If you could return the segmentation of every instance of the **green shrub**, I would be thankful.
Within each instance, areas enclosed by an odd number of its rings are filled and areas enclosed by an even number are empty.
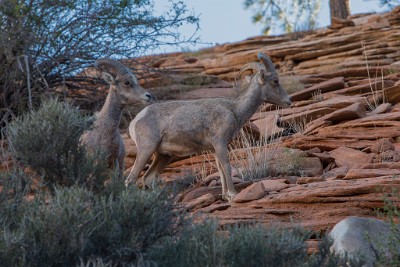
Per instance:
[[[172,237],[166,238],[162,243],[150,250],[148,257],[163,266],[173,266],[177,267],[192,266],[221,266],[223,261],[221,251],[222,253],[222,239],[217,231],[218,225],[216,221],[206,221],[206,222],[194,225],[191,227],[185,229],[177,235]]]
[[[72,107],[66,103],[62,103],[54,99],[44,101],[40,109],[31,112],[14,120],[7,128],[7,136],[13,156],[22,163],[31,166],[35,171],[43,176],[45,182],[50,186],[57,185],[70,186],[74,184],[85,184],[91,187],[101,186],[107,164],[106,166],[103,156],[96,156],[96,158],[87,155],[85,147],[79,145],[79,139],[82,133],[90,127],[91,121],[90,117],[84,117],[80,114],[78,109]]]
[[[29,177],[24,173],[20,170],[14,170],[10,172],[0,172],[0,226],[14,227],[18,224],[21,217],[24,212],[25,205],[24,204],[26,198],[30,192],[30,187],[31,181]]]
[[[144,252],[163,237],[173,235],[181,220],[179,214],[172,209],[172,199],[163,191],[144,191],[133,188],[129,188],[106,195],[96,194],[84,188],[73,186],[67,188],[55,189],[54,195],[38,196],[32,201],[22,201],[21,205],[25,206],[24,211],[18,222],[12,227],[3,223],[0,227],[0,261],[7,266],[73,266],[91,259],[100,259],[105,263],[124,264],[144,262]]]
[[[229,231],[229,237],[226,243],[225,253],[224,251],[225,265],[230,266],[298,266],[303,263],[306,257],[306,250],[307,246],[305,242],[309,237],[309,232],[299,228],[289,229],[277,229],[279,228],[268,229],[260,225],[249,227],[241,227],[233,226]]]
[[[234,226],[230,227],[224,232],[217,231],[217,223],[214,221],[209,221],[185,230],[181,235],[166,239],[161,246],[155,247],[148,256],[162,266],[297,266],[305,261],[306,255],[306,245],[305,241],[309,236],[306,231],[290,230],[274,230],[268,229],[260,225],[252,226]]]
[[[378,244],[375,244],[376,248],[377,260],[377,266],[400,266],[400,227],[398,223],[400,216],[399,204],[400,196],[397,189],[393,189],[391,193],[385,194],[383,198],[384,204],[383,208],[377,212],[378,214],[386,219],[390,225],[390,232],[388,238],[384,238],[385,235],[382,235],[382,238]],[[371,237],[367,234],[366,234],[367,238]]]

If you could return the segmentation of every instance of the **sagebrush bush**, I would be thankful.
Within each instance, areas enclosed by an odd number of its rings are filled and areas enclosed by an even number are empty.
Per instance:
[[[105,155],[101,152],[96,155],[87,155],[86,150],[84,146],[79,145],[79,139],[83,132],[89,128],[92,122],[91,118],[82,116],[77,108],[74,108],[68,104],[60,102],[56,99],[44,100],[42,106],[37,110],[24,115],[11,122],[7,129],[7,136],[10,146],[11,151],[15,159],[22,163],[30,166],[39,174],[43,176],[45,182],[50,186],[57,185],[70,186],[74,184],[85,184],[92,187],[100,186],[105,178],[104,175],[106,171]]]
[[[13,170],[9,172],[0,172],[0,226],[15,227],[19,222],[24,211],[25,206],[24,203],[30,191],[31,180],[25,173],[20,170]]]
[[[134,188],[130,188],[108,194],[97,194],[77,186],[56,189],[53,195],[48,195],[44,197],[37,196],[33,201],[23,201],[24,211],[17,224],[12,227],[3,223],[0,227],[0,261],[8,266],[75,266],[80,263],[96,258],[108,263],[119,264],[143,262],[146,250],[164,237],[173,235],[181,221],[180,216],[172,207],[172,199],[163,191],[144,191]],[[2,206],[8,203],[0,203]]]
[[[177,236],[168,239],[161,245],[155,248],[149,253],[151,258],[162,266],[298,266],[304,263],[307,255],[305,241],[309,236],[308,231],[292,230],[280,230],[268,229],[261,225],[251,226],[234,226],[230,227],[224,232],[219,232],[216,221],[209,221],[204,223],[196,225]]]

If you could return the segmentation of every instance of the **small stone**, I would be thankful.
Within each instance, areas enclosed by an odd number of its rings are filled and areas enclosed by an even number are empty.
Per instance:
[[[265,191],[266,192],[270,193],[272,192],[276,192],[287,188],[290,186],[286,183],[286,179],[280,179],[272,180],[266,179],[268,180],[263,180],[261,181],[263,184]]]
[[[239,203],[246,202],[259,199],[263,197],[266,194],[264,185],[262,182],[259,182],[252,184],[244,189],[237,195],[235,197],[233,200],[235,202]]]
[[[371,152],[376,153],[380,153],[391,150],[391,151],[395,150],[395,148],[392,142],[387,138],[383,139],[381,139],[378,141],[372,146],[371,147]]]
[[[341,179],[345,177],[348,171],[348,168],[344,166],[342,167],[338,167],[331,170],[322,175],[321,177],[326,179],[329,178],[337,179]]]
[[[307,176],[317,176],[322,175],[323,171],[323,167],[320,159],[316,157],[304,157],[306,158],[301,158],[301,160],[299,162],[299,168],[301,172],[302,175]]]

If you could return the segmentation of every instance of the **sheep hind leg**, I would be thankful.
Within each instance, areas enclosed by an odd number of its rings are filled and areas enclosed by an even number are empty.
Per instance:
[[[170,155],[165,155],[158,153],[156,153],[153,161],[149,168],[146,172],[142,178],[143,180],[143,185],[149,188],[155,188],[157,184],[159,175],[162,171],[171,161],[173,157],[169,156]]]
[[[222,188],[222,196],[226,196],[225,195],[227,191],[226,178],[222,167],[221,164],[217,158],[216,159],[216,163],[218,171],[220,175],[220,177]]]

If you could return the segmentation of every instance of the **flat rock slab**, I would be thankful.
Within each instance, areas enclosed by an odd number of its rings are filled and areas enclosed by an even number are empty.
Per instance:
[[[346,147],[340,147],[330,152],[330,155],[334,158],[335,158],[336,165],[339,167],[345,166],[349,169],[356,167],[358,165],[371,162],[374,155],[373,154],[369,154],[353,149]]]
[[[299,222],[306,227],[311,227],[316,231],[320,230],[325,231],[329,230],[339,221],[347,216],[353,215],[358,216],[376,216],[374,209],[383,207],[383,195],[386,193],[391,193],[393,189],[400,190],[400,179],[394,179],[390,177],[378,177],[376,178],[368,178],[353,180],[327,180],[319,182],[299,185],[295,184],[272,195],[267,195],[260,199],[249,202],[238,203],[234,202],[228,209],[222,210],[216,210],[210,215],[219,219],[221,225],[225,225],[235,223],[247,223],[255,221],[268,224],[272,222],[279,222],[279,224],[290,226],[293,221]]]
[[[384,176],[391,176],[394,178],[400,178],[400,169],[350,169],[346,175],[343,179],[357,179],[368,178]]]

